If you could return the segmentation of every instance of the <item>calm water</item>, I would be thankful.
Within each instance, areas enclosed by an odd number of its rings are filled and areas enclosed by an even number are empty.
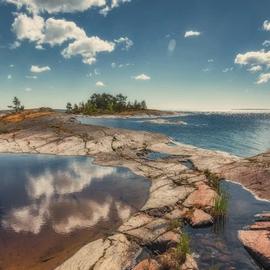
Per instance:
[[[79,119],[83,122],[81,123],[102,125],[137,130],[142,130],[162,133],[170,137],[174,140],[179,142],[209,149],[225,151],[240,156],[250,156],[255,155],[270,149],[270,113],[236,113],[232,114],[226,113],[183,113],[183,116],[173,117],[149,118],[110,119],[83,117]]]
[[[191,238],[191,243],[192,251],[198,254],[198,261],[200,269],[203,270],[215,269],[222,270],[234,269],[241,270],[257,270],[262,269],[255,263],[239,241],[237,235],[237,231],[253,223],[255,219],[254,216],[265,211],[270,211],[270,202],[257,201],[252,194],[241,187],[240,185],[228,182],[223,182],[222,187],[229,195],[229,205],[227,217],[224,226],[208,227],[210,228],[196,229],[188,228],[187,230]]]
[[[235,114],[215,113],[191,113],[176,117],[149,118],[109,119],[82,117],[81,122],[88,124],[95,124],[129,129],[150,131],[162,133],[179,142],[193,145],[209,149],[225,151],[240,156],[250,156],[255,155],[270,149],[270,113]],[[253,223],[255,215],[264,211],[270,211],[270,202],[257,201],[252,194],[244,189],[239,185],[228,182],[223,182],[222,187],[226,190],[229,195],[229,207],[227,216],[221,226],[215,226],[208,228],[198,229],[186,228],[191,238],[191,248],[197,255],[200,269],[205,270],[213,269],[226,270],[256,270],[261,269],[253,260],[244,248],[238,239],[237,232],[244,227]],[[148,158],[152,159],[165,158],[168,156],[161,153],[149,153]]]
[[[148,196],[150,184],[146,179],[135,175],[125,168],[104,167],[93,165],[91,159],[84,157],[67,157],[36,155],[5,155],[0,155],[0,252],[0,269],[8,270],[35,269],[53,269],[57,265],[70,256],[84,244],[110,233],[115,229],[127,218],[144,204]]]

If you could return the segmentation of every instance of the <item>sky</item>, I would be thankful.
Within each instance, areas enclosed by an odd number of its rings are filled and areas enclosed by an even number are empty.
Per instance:
[[[105,92],[113,94],[122,93],[128,96],[130,100],[145,100],[150,108],[174,110],[217,110],[254,108],[259,109],[270,109],[270,0],[265,0],[165,0],[0,0],[0,109],[6,109],[16,95],[27,108],[46,106],[54,108],[64,108],[67,102],[75,103],[87,99],[91,94]]]

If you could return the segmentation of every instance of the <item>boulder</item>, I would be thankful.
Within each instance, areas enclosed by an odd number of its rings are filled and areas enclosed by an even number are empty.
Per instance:
[[[194,207],[206,209],[208,208],[212,208],[214,206],[216,195],[217,197],[217,193],[207,185],[205,184],[200,184],[194,192],[192,192],[184,202],[184,206],[187,207]]]
[[[270,222],[266,221],[259,221],[254,224],[250,226],[248,230],[242,230],[238,232],[238,236],[240,240],[244,246],[254,258],[256,260],[266,269],[270,269]]]
[[[208,226],[213,224],[213,220],[212,216],[208,214],[202,210],[198,209],[194,209],[196,210],[192,213],[190,220],[190,224],[194,227],[199,227]]]
[[[136,266],[134,266],[136,267],[132,269],[134,270],[159,270],[161,269],[159,265],[155,260],[151,259],[147,260],[147,259],[141,262]]]

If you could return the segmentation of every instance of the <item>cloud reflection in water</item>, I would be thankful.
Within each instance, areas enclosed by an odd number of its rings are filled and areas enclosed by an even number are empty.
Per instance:
[[[49,166],[38,173],[34,173],[30,170],[25,172],[25,186],[24,186],[29,204],[22,206],[13,208],[8,211],[2,220],[2,224],[5,229],[10,229],[16,232],[27,232],[39,235],[44,225],[49,224],[56,233],[63,234],[69,233],[77,229],[93,227],[101,221],[110,219],[112,215],[116,215],[120,220],[124,220],[128,218],[134,210],[131,201],[130,205],[122,195],[127,193],[128,187],[123,180],[127,177],[131,177],[131,173],[110,167],[102,167],[94,165],[88,159],[80,160],[74,160],[70,157],[70,162],[64,163],[64,165],[56,168]]]

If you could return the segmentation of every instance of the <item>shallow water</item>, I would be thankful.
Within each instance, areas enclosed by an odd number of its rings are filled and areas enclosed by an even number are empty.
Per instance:
[[[256,214],[266,211],[270,211],[270,202],[260,201],[256,199],[251,193],[238,184],[223,181],[222,184],[222,189],[226,191],[229,196],[229,203],[227,216],[224,221],[220,226],[216,226],[199,229],[186,228],[188,233],[191,237],[191,245],[192,251],[198,255],[199,269],[204,270],[214,269],[223,270],[233,269],[242,270],[253,270],[262,269],[253,260],[237,238],[237,231],[248,225],[252,225],[255,219]]]
[[[41,155],[17,155],[1,154],[0,159],[0,219],[1,223],[0,230],[0,269],[10,270],[35,269],[52,269],[74,253],[82,246],[113,231],[129,216],[143,206],[148,196],[150,182],[144,178],[135,175],[125,168],[104,167],[93,165],[92,159],[85,157],[65,157]]]
[[[156,132],[162,133],[179,142],[196,146],[208,149],[224,151],[239,156],[252,156],[270,149],[270,113],[199,113],[184,113],[180,116],[174,117],[144,118],[113,119],[84,117],[79,118],[82,123],[109,126],[113,127]]]

